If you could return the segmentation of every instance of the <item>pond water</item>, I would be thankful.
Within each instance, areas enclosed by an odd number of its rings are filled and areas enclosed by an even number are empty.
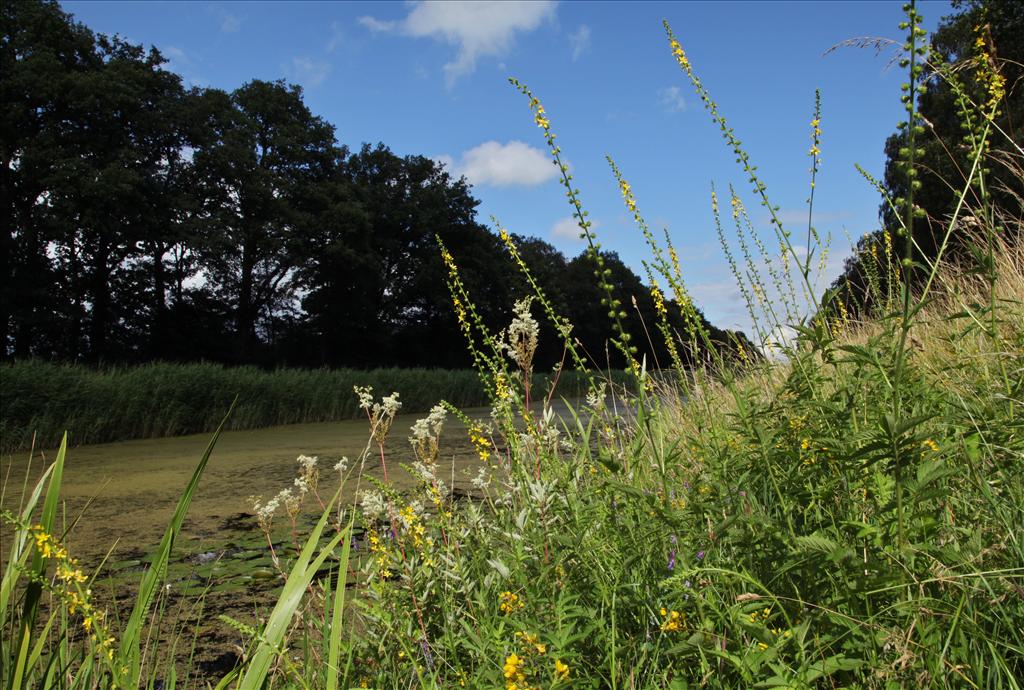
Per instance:
[[[68,448],[61,493],[66,524],[78,519],[66,542],[71,552],[84,563],[96,563],[113,547],[112,558],[156,546],[172,516],[175,506],[213,434],[200,434],[180,437],[138,440]],[[301,454],[320,457],[321,491],[329,496],[336,487],[334,465],[343,455],[355,462],[367,446],[368,424],[364,419],[295,425],[222,433],[195,493],[181,537],[183,541],[216,540],[225,523],[236,524],[252,511],[249,495],[270,496],[291,485],[298,469],[296,458]],[[16,507],[25,476],[33,482],[56,454],[48,449],[29,459],[27,454],[3,457],[3,474],[7,485],[4,508]],[[411,424],[421,415],[397,416],[385,447],[390,479],[401,486],[412,479],[398,465],[413,459],[407,438]],[[442,461],[459,479],[463,471],[479,465],[459,421],[449,416],[442,446]],[[364,473],[382,480],[379,453],[374,444],[367,458]],[[471,416],[482,417],[486,410],[469,410]]]
[[[338,475],[331,469],[343,455],[355,466],[367,447],[369,426],[365,419],[226,432],[221,435],[195,493],[169,568],[168,611],[177,606],[176,624],[198,633],[196,671],[209,678],[227,671],[234,662],[230,644],[238,635],[215,620],[219,612],[249,622],[272,606],[280,579],[272,569],[265,539],[252,514],[251,495],[269,497],[293,484],[300,454],[320,457],[320,493],[326,499],[336,490]],[[149,555],[156,548],[186,486],[212,435],[199,434],[181,437],[130,441],[69,448],[65,462],[60,520],[73,527],[64,540],[69,552],[91,571],[103,563],[94,594],[126,616]],[[463,424],[449,414],[441,444],[440,467],[455,491],[466,491],[481,462],[469,442]],[[17,510],[23,484],[32,485],[56,453],[49,450],[3,457],[0,478],[4,483],[3,509]],[[408,439],[410,426],[424,414],[396,416],[385,448],[390,482],[400,490],[416,483],[399,464],[413,461]],[[383,480],[379,451],[374,444],[367,455],[362,475]],[[287,551],[287,519],[276,518],[275,547]],[[321,513],[316,501],[306,500],[303,520],[310,523]],[[341,501],[352,502],[357,481],[350,480]],[[482,408],[465,411],[471,418],[486,419],[490,410]],[[202,594],[203,609],[193,606]],[[564,414],[566,406],[558,404],[555,412]],[[11,533],[5,525],[3,542]]]

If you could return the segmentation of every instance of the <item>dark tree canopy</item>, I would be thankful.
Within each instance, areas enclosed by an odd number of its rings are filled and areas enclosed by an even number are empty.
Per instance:
[[[531,290],[499,239],[475,218],[478,203],[465,179],[455,179],[437,162],[421,156],[399,156],[384,145],[363,145],[354,153],[338,141],[334,127],[309,110],[298,85],[253,80],[232,91],[185,88],[158,51],[92,33],[50,0],[2,3],[3,40],[0,44],[0,183],[4,227],[0,235],[0,356],[114,363],[168,360],[308,366],[469,366],[470,360],[453,312],[437,238],[450,249],[483,320],[495,333],[509,322],[513,302]],[[609,326],[587,257],[568,259],[542,239],[516,237],[522,256],[558,311],[576,324],[573,334],[599,365],[605,365]],[[631,319],[634,343],[649,343],[639,316],[652,332],[655,318],[650,295],[637,276],[614,255],[607,256],[610,278],[624,304],[636,299],[639,315]],[[563,358],[563,343],[548,325],[535,364],[550,367]],[[669,365],[658,337],[647,348],[649,361]],[[716,338],[727,343],[727,334],[712,329]]]
[[[1001,76],[1005,93],[999,102],[989,136],[989,151],[981,162],[986,178],[986,189],[995,207],[1020,215],[1024,184],[1020,169],[1024,163],[1016,152],[1024,136],[1024,3],[1017,0],[954,0],[953,6],[957,13],[944,18],[931,39],[931,64],[926,72],[925,91],[918,96],[918,109],[926,125],[924,135],[917,138],[917,147],[921,149],[915,165],[921,185],[914,193],[914,202],[925,214],[914,223],[915,260],[935,257],[971,168],[971,150],[956,89],[960,90],[972,103],[974,127],[984,125],[980,112],[992,110],[991,80],[984,78],[994,70]],[[873,292],[891,288],[893,272],[886,270],[884,255],[885,231],[894,238],[900,220],[888,200],[879,207],[883,229],[862,239],[835,286],[853,310],[871,306]],[[884,185],[887,196],[901,209],[900,201],[907,196],[907,177],[900,169],[901,150],[907,150],[906,132],[902,129],[887,139]],[[953,233],[946,257],[953,261],[970,261],[970,247],[978,240],[963,232]],[[968,215],[977,205],[977,196],[973,190],[967,195]],[[1021,238],[1007,235],[1003,239],[1015,245]],[[958,83],[952,87],[949,75]]]

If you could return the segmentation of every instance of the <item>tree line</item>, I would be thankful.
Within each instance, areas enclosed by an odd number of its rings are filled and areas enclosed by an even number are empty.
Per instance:
[[[435,237],[440,237],[454,255],[485,322],[496,328],[509,321],[513,301],[530,290],[498,238],[475,219],[478,202],[468,184],[425,156],[398,156],[382,143],[350,149],[339,141],[334,127],[306,107],[299,85],[253,80],[230,92],[214,88],[186,88],[158,50],[94,33],[49,0],[20,0],[2,3],[3,40],[0,49],[0,185],[4,229],[0,234],[0,356],[100,363],[199,360],[281,366],[467,366],[470,362],[453,312]],[[521,253],[556,308],[576,325],[573,334],[598,365],[622,365],[604,346],[609,325],[588,257],[568,258],[542,239],[516,236]],[[669,365],[664,345],[647,339],[644,326],[657,320],[652,298],[637,276],[611,252],[605,258],[623,304],[636,303],[632,334],[651,360]],[[550,328],[538,351],[538,365],[560,361],[563,349]],[[706,324],[713,338],[725,344],[739,337]],[[684,330],[678,309],[670,309],[675,327]]]
[[[924,66],[922,91],[914,96],[924,123],[917,137],[913,179],[900,164],[908,152],[908,132],[903,124],[884,143],[887,160],[883,179],[878,182],[884,198],[880,208],[881,229],[862,237],[832,288],[852,314],[886,308],[885,298],[899,292],[898,282],[907,278],[912,288],[919,288],[928,272],[925,268],[938,254],[955,213],[959,220],[947,240],[942,261],[959,264],[964,270],[985,273],[995,269],[987,264],[985,241],[975,233],[982,224],[973,216],[984,212],[979,185],[984,185],[992,218],[982,219],[1000,230],[1000,240],[1011,247],[1020,243],[1019,224],[997,217],[1000,213],[1019,219],[1024,212],[1024,157],[1020,154],[1024,133],[1024,6],[1019,0],[953,0],[954,14],[943,18],[930,40],[930,50]],[[903,199],[907,197],[912,179],[915,185],[913,198],[917,213],[913,227],[913,266],[918,268],[908,271],[901,265],[903,240],[901,236]],[[957,208],[960,195],[970,176],[980,144],[981,154],[965,208]]]

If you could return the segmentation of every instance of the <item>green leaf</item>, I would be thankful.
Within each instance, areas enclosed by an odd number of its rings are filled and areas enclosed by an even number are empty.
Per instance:
[[[275,656],[280,653],[280,648],[288,627],[301,602],[306,589],[326,559],[346,532],[341,533],[332,538],[315,559],[311,560],[319,542],[320,537],[332,513],[333,506],[340,493],[340,488],[322,514],[317,524],[311,532],[288,577],[283,589],[260,638],[259,644],[239,685],[240,690],[257,690],[261,688]]]
[[[336,690],[339,671],[340,653],[347,580],[347,571],[350,553],[352,528],[355,520],[355,511],[353,511],[348,526],[342,535],[343,539],[342,551],[339,559],[334,596],[329,645],[329,651],[327,669],[327,690]]]
[[[235,406],[236,398],[213,435],[183,494],[179,500],[171,521],[162,539],[152,563],[143,576],[133,609],[124,630],[118,651],[118,666],[127,667],[130,675],[125,684],[135,688],[138,684],[140,669],[140,644],[141,632],[145,618],[149,613],[155,592],[166,574],[166,568],[176,539],[200,479],[223,429]]]
[[[815,551],[827,554],[831,553],[838,549],[839,545],[836,541],[818,533],[810,535],[799,535],[795,537],[794,541],[799,550],[806,551]]]

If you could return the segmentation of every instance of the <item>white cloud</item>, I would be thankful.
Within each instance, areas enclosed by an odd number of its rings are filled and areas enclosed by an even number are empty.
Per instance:
[[[454,172],[454,160],[450,155],[446,154],[442,154],[431,158],[436,163],[445,168],[450,172]]]
[[[308,57],[293,57],[291,63],[289,72],[293,78],[305,87],[310,88],[318,86],[326,80],[330,73],[331,69],[331,65],[327,62],[315,60]]]
[[[690,287],[690,291],[696,303],[701,309],[721,315],[719,318],[728,318],[734,320],[738,317],[746,314],[745,304],[740,290],[733,279],[725,279],[694,283]],[[735,321],[731,324],[727,324],[727,328],[735,325]]]
[[[325,52],[332,53],[339,47],[345,43],[347,38],[343,27],[337,22],[331,22],[331,36],[326,45],[325,46]]]
[[[414,3],[408,15],[400,21],[381,20],[370,16],[360,17],[359,23],[375,32],[396,31],[411,37],[429,37],[458,47],[455,59],[444,65],[446,84],[450,87],[461,77],[473,72],[478,58],[488,56],[501,56],[509,51],[517,32],[533,30],[554,16],[555,3],[550,0],[522,1],[482,1],[478,2],[426,0]]]
[[[683,112],[686,108],[686,104],[679,86],[671,86],[665,88],[659,89],[657,93],[660,104],[670,112]]]
[[[393,30],[397,27],[397,22],[393,21],[380,20],[370,16],[364,16],[357,19],[358,23],[374,32],[384,32]]]
[[[168,45],[161,49],[161,53],[170,60],[182,62],[186,64],[190,62],[185,52],[176,46]]]
[[[234,33],[239,31],[241,27],[242,18],[230,12],[219,4],[207,5],[207,11],[219,20],[220,24],[220,30],[225,33]]]
[[[569,41],[572,51],[572,59],[575,63],[590,47],[591,43],[591,29],[586,25],[581,25],[576,32],[569,34]]]
[[[496,141],[488,141],[464,152],[457,163],[448,155],[440,156],[434,159],[446,163],[453,174],[464,176],[474,185],[486,185],[495,187],[516,186],[537,186],[555,178],[559,172],[543,150],[530,146],[520,141],[514,140],[504,144]]]
[[[570,217],[566,217],[556,222],[551,228],[550,235],[553,239],[573,241],[574,242],[581,242],[580,234],[581,232],[577,219]]]

